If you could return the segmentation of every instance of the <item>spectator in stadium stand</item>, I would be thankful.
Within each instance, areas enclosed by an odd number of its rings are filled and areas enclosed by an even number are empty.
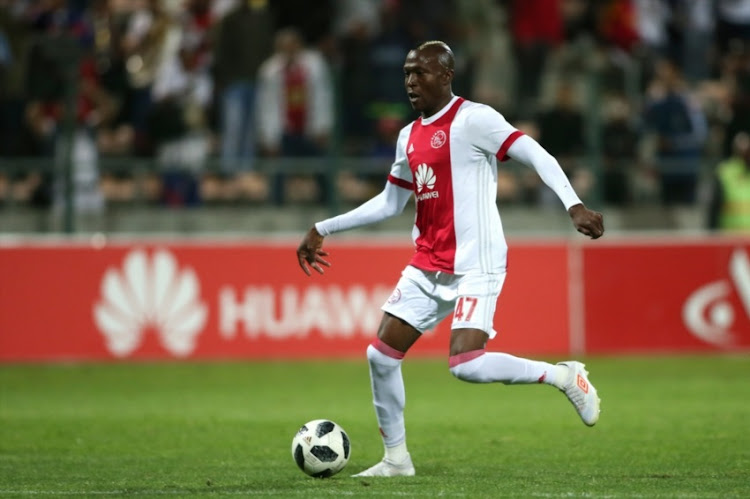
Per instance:
[[[29,52],[26,77],[27,104],[25,112],[27,122],[43,153],[56,158],[52,176],[31,172],[28,182],[32,190],[30,200],[35,205],[46,206],[49,202],[61,213],[66,201],[62,161],[66,148],[70,151],[73,208],[78,213],[98,215],[104,209],[104,200],[99,187],[99,152],[96,147],[96,130],[102,119],[112,108],[109,96],[102,89],[92,50],[93,26],[83,10],[57,0],[43,5],[32,17],[32,25],[38,35]],[[75,67],[78,90],[74,100],[74,122],[69,145],[64,133],[65,108],[64,91],[71,77],[67,70]]]
[[[583,155],[585,149],[584,128],[584,117],[577,99],[576,89],[573,82],[563,80],[558,83],[553,101],[549,106],[542,109],[536,119],[539,129],[539,142],[544,144],[547,151],[557,159],[566,175],[571,179],[577,191],[585,199],[587,192],[582,192],[581,188],[576,184],[576,176],[582,176],[584,169],[580,163],[580,159]],[[545,204],[552,204],[556,201],[550,190],[545,190],[538,193]]]
[[[559,0],[513,0],[510,4],[510,16],[515,48],[515,58],[518,71],[517,94],[520,101],[519,110],[526,109],[533,111],[540,94],[540,81],[549,55],[554,49],[562,44],[564,36],[560,5]]]
[[[127,121],[132,125],[134,132],[134,152],[139,155],[151,155],[153,146],[148,123],[153,104],[152,97],[152,88],[156,75],[164,61],[164,55],[169,49],[170,41],[168,37],[172,23],[172,19],[162,3],[156,0],[149,0],[138,4],[136,8],[129,16],[121,42],[121,48],[127,71],[127,87],[124,106],[127,111]]]
[[[665,205],[689,205],[695,202],[696,190],[703,149],[708,133],[708,127],[705,115],[699,104],[691,95],[678,66],[670,59],[662,59],[656,66],[656,76],[649,89],[649,94],[644,115],[644,125],[647,135],[652,138],[655,148],[655,166],[660,179],[661,202]]]
[[[230,178],[240,175],[243,184],[261,180],[253,173],[254,167],[256,135],[255,128],[255,96],[257,89],[256,81],[258,70],[264,60],[271,54],[273,46],[273,17],[267,1],[242,1],[222,19],[217,27],[217,32],[213,68],[217,91],[220,98],[220,117],[222,173]]]
[[[585,208],[556,160],[538,142],[520,132],[488,105],[472,102],[453,94],[454,57],[450,47],[441,41],[429,41],[410,51],[403,66],[406,91],[411,107],[422,115],[400,131],[394,162],[382,193],[347,213],[316,223],[307,233],[297,249],[298,263],[307,276],[331,266],[322,247],[325,236],[384,220],[401,212],[414,193],[417,209],[414,231],[416,250],[388,301],[382,307],[384,314],[376,338],[367,350],[376,416],[385,447],[385,459],[355,476],[410,476],[416,473],[407,447],[404,419],[405,393],[401,370],[402,358],[423,332],[434,329],[443,319],[453,312],[449,365],[451,373],[461,380],[474,383],[534,384],[543,382],[564,392],[585,424],[592,427],[599,418],[599,397],[581,362],[571,361],[554,364],[520,358],[504,353],[484,351],[488,340],[494,337],[493,320],[496,304],[506,276],[507,246],[495,201],[498,163],[510,157],[533,168],[562,201],[577,231],[596,240],[604,233],[602,214]]]
[[[170,36],[179,41],[163,57],[153,81],[151,99],[153,103],[149,118],[149,134],[155,145],[161,180],[161,201],[166,205],[174,207],[185,206],[198,206],[201,202],[201,195],[199,186],[206,160],[209,154],[211,141],[207,123],[208,108],[213,91],[213,81],[209,70],[210,56],[205,43],[206,30],[188,29],[192,20],[190,15],[185,15],[169,26]]]
[[[745,44],[750,43],[750,0],[716,0],[716,6],[715,10],[716,20],[716,24],[715,33],[719,51],[724,54],[728,53],[731,49],[731,46],[738,43]]]
[[[602,127],[602,163],[601,180],[602,198],[605,204],[617,206],[626,206],[632,199],[631,184],[631,178],[635,173],[632,168],[638,163],[636,155],[639,137],[633,117],[633,113],[625,96],[616,94],[609,97],[602,107],[603,122]]]
[[[320,51],[306,47],[300,33],[295,28],[285,28],[278,31],[275,38],[275,53],[268,58],[259,69],[257,102],[258,128],[259,140],[266,156],[273,157],[310,157],[321,156],[327,151],[333,126],[334,113],[333,104],[333,89],[328,66]],[[281,173],[275,173],[272,180],[271,193],[275,205],[284,203],[284,192],[285,176]],[[321,200],[327,200],[327,181],[324,174],[315,174]]]
[[[712,199],[709,205],[708,220],[708,228],[713,230],[750,233],[750,137],[747,133],[743,132],[736,135],[734,139],[734,154],[717,166]]]

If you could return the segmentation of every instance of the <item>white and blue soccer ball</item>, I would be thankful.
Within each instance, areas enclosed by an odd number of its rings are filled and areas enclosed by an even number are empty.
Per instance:
[[[312,477],[321,478],[331,477],[342,470],[348,462],[350,455],[350,441],[345,431],[335,422],[325,419],[317,419],[304,424],[298,431],[293,439],[291,451],[295,462],[301,470]]]

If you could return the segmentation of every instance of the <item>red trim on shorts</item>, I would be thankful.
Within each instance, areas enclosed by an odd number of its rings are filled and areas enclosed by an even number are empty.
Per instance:
[[[508,150],[517,139],[524,135],[524,133],[517,130],[509,135],[503,143],[500,148],[496,154],[497,159],[502,162],[508,160],[509,158],[507,155]]]
[[[475,359],[479,357],[485,353],[485,349],[479,349],[471,351],[465,352],[455,355],[449,357],[449,367],[452,368],[460,364],[468,362]]]
[[[391,183],[396,185],[402,188],[413,191],[413,183],[407,181],[394,176],[391,174],[389,174],[387,180]]]
[[[377,350],[381,353],[387,356],[399,360],[403,360],[405,353],[395,349],[381,341],[378,337],[370,344]]]

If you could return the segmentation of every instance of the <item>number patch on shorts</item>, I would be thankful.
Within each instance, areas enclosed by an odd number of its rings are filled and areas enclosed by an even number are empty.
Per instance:
[[[460,296],[456,304],[453,321],[456,322],[467,322],[471,321],[479,298],[473,297],[468,297]]]

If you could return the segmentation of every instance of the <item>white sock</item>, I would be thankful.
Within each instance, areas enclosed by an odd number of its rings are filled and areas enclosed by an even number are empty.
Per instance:
[[[477,350],[450,357],[451,373],[458,378],[465,381],[479,383],[500,382],[506,384],[520,384],[543,383],[552,385],[559,388],[564,381],[567,374],[567,367],[555,365],[541,361],[537,361],[516,357],[509,354]]]
[[[390,463],[400,464],[405,462],[409,454],[407,449],[406,442],[402,442],[402,443],[392,447],[385,447],[385,457]]]
[[[387,452],[389,448],[394,448],[405,442],[405,426],[404,422],[405,390],[401,370],[401,366],[403,354],[392,349],[383,343],[378,343],[382,350],[388,351],[392,355],[386,355],[372,345],[367,346],[367,354],[369,365],[374,407],[382,438]]]

